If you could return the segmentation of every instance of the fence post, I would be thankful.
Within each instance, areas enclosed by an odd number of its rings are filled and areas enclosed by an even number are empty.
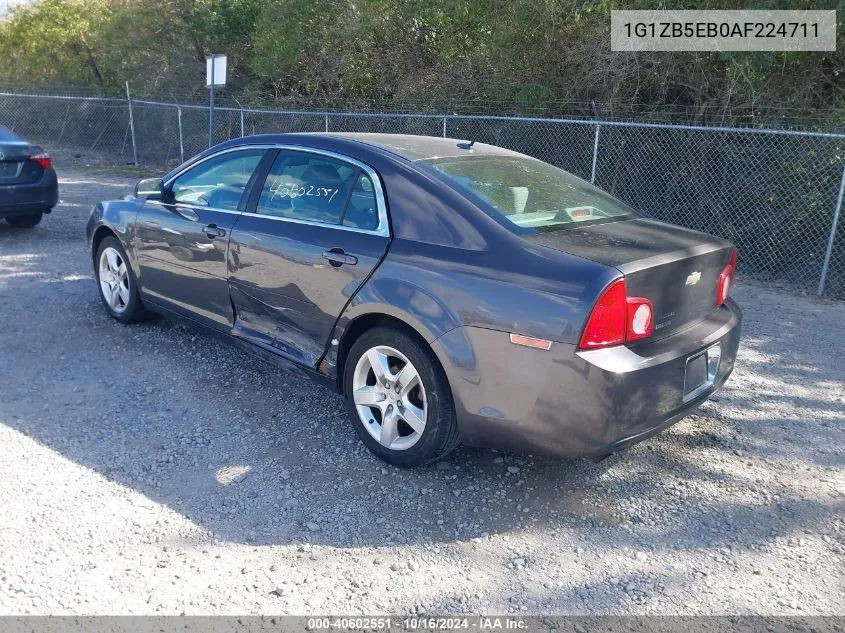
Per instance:
[[[215,59],[212,54],[211,63],[211,80],[210,91],[209,114],[208,141],[208,145],[209,149],[213,145],[214,127],[214,109],[215,87]]]
[[[329,129],[329,115],[327,111],[324,116],[325,116],[325,132],[328,133]]]
[[[138,159],[134,120],[133,107],[131,99],[128,80],[125,84],[129,115],[130,130],[133,150],[133,156],[134,166],[138,168]]]
[[[126,85],[126,101],[129,105],[129,131],[132,135],[132,158],[136,168],[138,165],[138,145],[135,141],[135,116],[132,110],[132,98],[129,94],[129,83],[127,80]]]
[[[244,115],[244,112],[242,108],[240,111],[240,129],[241,133],[240,136],[243,137],[245,136]]]
[[[597,155],[599,143],[599,139],[601,126],[597,123],[595,129],[594,142],[593,155],[592,159],[591,176],[590,180],[591,184],[595,184],[597,161]]]
[[[182,113],[181,106],[177,105],[178,132],[179,134],[180,159],[180,163],[184,163],[184,151],[183,134],[182,117]]]
[[[845,165],[843,165],[843,171],[837,200],[826,251],[822,268],[818,290],[818,295],[822,295],[823,293],[830,260],[835,240],[843,199],[843,192],[845,192]]]
[[[443,138],[447,138],[447,116],[444,114],[442,121],[442,134]]]

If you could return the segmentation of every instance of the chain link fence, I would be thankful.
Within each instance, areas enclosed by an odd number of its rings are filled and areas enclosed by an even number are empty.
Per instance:
[[[378,132],[452,137],[495,144],[528,154],[564,168],[614,194],[648,216],[722,236],[738,244],[741,274],[845,299],[845,226],[837,232],[845,182],[845,134],[740,128],[720,128],[651,123],[437,114],[403,114],[242,109],[216,108],[213,135],[214,143],[246,135],[288,132]],[[153,101],[0,93],[0,122],[17,133],[48,148],[60,148],[97,156],[116,165],[137,163],[163,172],[208,147],[209,114],[207,106],[164,103]]]

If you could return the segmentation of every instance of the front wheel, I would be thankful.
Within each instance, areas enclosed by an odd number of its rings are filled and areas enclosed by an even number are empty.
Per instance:
[[[352,423],[365,445],[380,458],[396,467],[414,467],[441,459],[458,445],[459,439],[452,396],[447,379],[430,349],[418,340],[397,329],[381,327],[366,332],[355,342],[347,356],[344,372],[344,391]]]
[[[36,213],[30,213],[22,215],[15,215],[6,217],[6,221],[12,226],[18,228],[32,228],[36,226],[41,222],[43,215],[40,211]]]
[[[140,299],[136,281],[122,245],[116,237],[108,237],[103,239],[98,248],[95,266],[95,273],[101,299],[106,310],[111,317],[124,323],[138,322],[144,319],[146,313]]]

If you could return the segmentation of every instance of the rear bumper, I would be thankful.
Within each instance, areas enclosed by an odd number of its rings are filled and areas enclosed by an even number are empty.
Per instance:
[[[733,370],[739,343],[742,316],[738,306],[732,302],[700,323],[663,340],[629,349],[624,347],[579,353],[573,345],[555,343],[549,352],[511,345],[507,333],[477,328],[457,328],[435,341],[433,347],[443,363],[452,388],[462,437],[464,443],[564,457],[590,457],[615,452],[659,432],[691,412],[725,382]],[[722,354],[711,383],[685,397],[685,375],[687,359],[719,342]]]
[[[50,211],[58,202],[58,191],[57,176],[55,170],[51,168],[46,170],[38,181],[32,183],[5,185],[0,184],[0,217],[38,212]]]

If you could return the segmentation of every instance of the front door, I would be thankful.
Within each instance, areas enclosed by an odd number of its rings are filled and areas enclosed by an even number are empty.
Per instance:
[[[317,151],[281,150],[275,159],[258,196],[239,218],[233,230],[230,245],[230,293],[236,310],[235,335],[270,348],[297,362],[314,367],[322,355],[336,321],[350,299],[382,258],[389,244],[389,232],[383,194],[379,178],[371,168],[352,160]]]
[[[266,149],[238,149],[217,154],[188,169],[166,185],[163,200],[146,202],[138,218],[138,233],[135,248],[140,263],[142,291],[154,302],[218,329],[228,330],[233,325],[233,316],[227,281],[227,252],[231,231],[238,217],[247,186]]]

